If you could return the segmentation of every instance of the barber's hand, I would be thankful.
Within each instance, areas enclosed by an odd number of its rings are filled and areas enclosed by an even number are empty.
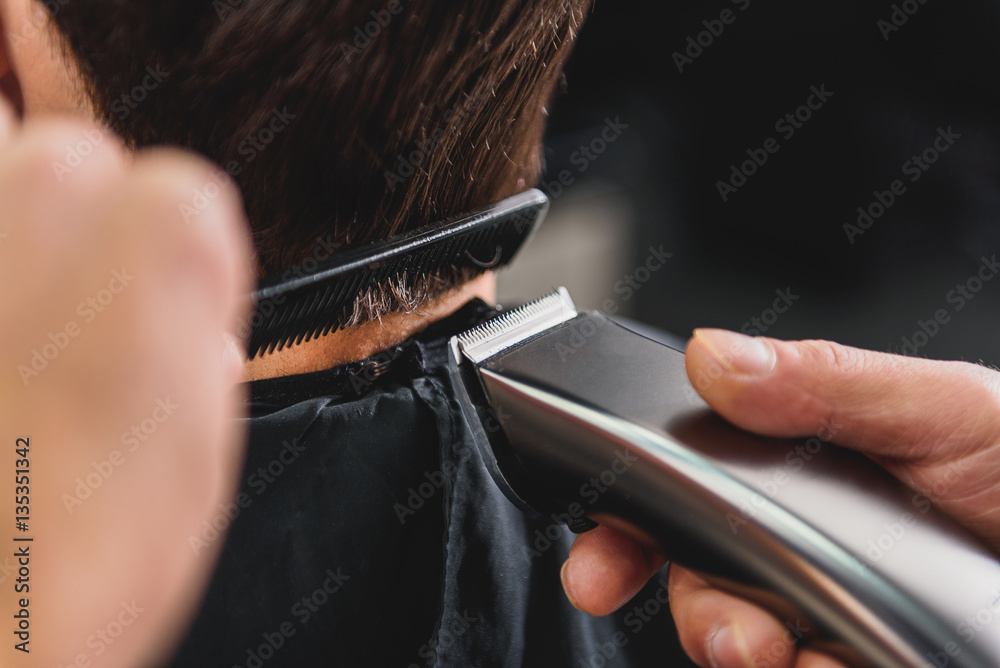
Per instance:
[[[226,352],[223,335],[246,316],[240,299],[250,288],[250,253],[240,199],[234,189],[213,187],[208,163],[177,151],[149,151],[131,159],[108,130],[76,120],[43,120],[21,125],[0,98],[0,486],[0,616],[3,620],[0,666],[135,666],[161,663],[188,622],[209,575],[227,521],[222,507],[233,498],[243,439],[235,422],[242,399],[234,389],[241,366],[237,355]],[[15,468],[31,470],[18,496],[30,496],[30,517],[20,530],[15,521]],[[22,598],[27,601],[30,655],[13,649]],[[26,587],[15,594],[15,579],[24,574],[14,554],[19,547],[28,549]],[[26,458],[16,454],[19,437],[31,438]],[[34,537],[34,542],[12,542],[12,538]]]
[[[809,437],[834,431],[832,442],[866,453],[911,487],[918,490],[1000,553],[1000,373],[969,363],[932,361],[871,352],[822,341],[788,342],[748,337],[718,330],[699,330],[689,345],[686,365],[691,382],[711,407],[731,422],[752,432],[779,437]],[[749,603],[709,587],[704,581],[682,568],[670,566],[670,602],[684,649],[701,666],[744,668],[816,668],[840,665],[809,651],[795,651],[783,622]],[[603,526],[577,539],[563,572],[563,585],[577,608],[595,615],[607,615],[628,601],[664,563],[662,556]]]

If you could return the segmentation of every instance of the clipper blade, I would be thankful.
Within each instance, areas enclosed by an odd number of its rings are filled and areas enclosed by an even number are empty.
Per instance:
[[[481,325],[458,336],[457,343],[462,353],[474,363],[479,364],[487,359],[555,326],[577,317],[578,312],[566,288],[561,287],[550,294],[501,315]]]

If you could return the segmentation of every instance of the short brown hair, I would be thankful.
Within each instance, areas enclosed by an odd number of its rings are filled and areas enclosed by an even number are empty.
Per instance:
[[[297,265],[316,247],[317,238],[347,249],[502,199],[536,184],[542,168],[541,143],[550,99],[591,0],[158,0],[75,0],[65,3],[44,1],[83,73],[89,94],[106,120],[130,145],[177,144],[205,154],[233,174],[244,195],[263,274],[279,273]]]

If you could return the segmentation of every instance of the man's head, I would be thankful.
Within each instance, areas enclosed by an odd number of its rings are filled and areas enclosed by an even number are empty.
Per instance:
[[[546,109],[590,0],[214,0],[164,0],[154,3],[137,0],[2,0],[6,47],[28,109],[37,95],[18,69],[30,66],[17,52],[42,51],[31,35],[42,30],[34,12],[45,9],[64,39],[69,61],[81,74],[82,88],[59,83],[79,109],[89,106],[134,147],[163,143],[178,144],[209,156],[233,176],[243,191],[262,274],[280,273],[303,262],[319,245],[353,247],[487,204],[533,186],[539,178]]]

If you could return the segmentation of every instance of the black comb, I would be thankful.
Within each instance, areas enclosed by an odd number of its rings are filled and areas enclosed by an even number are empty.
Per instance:
[[[256,311],[251,322],[248,355],[250,360],[263,351],[267,353],[322,336],[345,326],[352,314],[357,296],[367,289],[393,279],[420,277],[451,269],[472,268],[495,269],[508,264],[543,220],[549,206],[549,199],[540,190],[532,189],[482,209],[335,256],[306,275],[300,273],[290,280],[286,271],[282,276],[262,279],[254,295]]]

